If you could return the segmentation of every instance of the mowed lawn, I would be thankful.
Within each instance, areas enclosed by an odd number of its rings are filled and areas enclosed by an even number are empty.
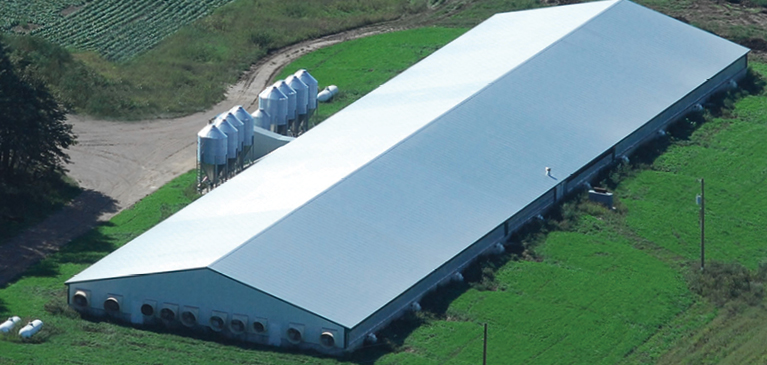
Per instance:
[[[679,273],[647,252],[634,247],[630,241],[614,232],[601,217],[583,216],[577,232],[551,232],[540,249],[541,262],[529,261],[510,262],[495,273],[500,288],[494,292],[471,289],[454,301],[447,312],[447,318],[459,318],[463,321],[438,320],[418,328],[406,341],[407,350],[392,356],[381,363],[430,364],[475,364],[482,361],[482,323],[488,323],[488,362],[495,364],[539,363],[544,364],[614,364],[655,333],[658,328],[689,306],[693,299]]]
[[[283,79],[300,69],[306,69],[318,80],[320,91],[331,84],[339,87],[339,93],[328,103],[319,103],[315,121],[321,121],[360,98],[467,31],[469,29],[461,28],[427,27],[384,34],[354,40],[318,50],[300,58],[283,69],[276,79]]]
[[[652,166],[619,183],[616,193],[623,208],[616,213],[595,207],[578,211],[579,219],[569,230],[550,232],[535,250],[537,260],[508,262],[495,272],[496,291],[469,288],[450,303],[444,314],[422,315],[423,323],[411,331],[380,338],[398,344],[395,351],[381,354],[374,348],[341,360],[310,354],[228,342],[210,334],[182,335],[84,319],[65,309],[64,281],[194,199],[190,187],[194,180],[193,172],[180,177],[103,226],[76,241],[0,291],[0,316],[19,315],[26,319],[41,318],[46,324],[39,337],[26,344],[13,335],[0,336],[0,364],[114,363],[213,364],[330,364],[342,362],[392,364],[478,364],[482,358],[482,323],[489,324],[488,363],[583,364],[620,363],[627,359],[637,362],[655,362],[687,334],[715,325],[716,312],[700,304],[702,300],[688,291],[684,276],[697,258],[697,177],[706,177],[710,258],[726,261],[739,260],[753,269],[764,257],[764,191],[760,183],[765,177],[765,109],[767,97],[760,95],[739,100],[733,112],[734,118],[713,120],[700,126],[690,138],[676,142]],[[379,83],[405,69],[380,56],[363,61],[342,61],[362,57],[343,44],[323,50],[326,54],[310,63],[301,58],[285,72],[307,67],[323,84],[335,83],[353,99],[354,80],[365,80],[367,73],[389,72]],[[401,57],[409,57],[411,63],[425,56],[419,50],[434,50],[463,31],[436,27],[421,30],[376,36],[384,39],[401,36],[398,41],[414,45]],[[717,348],[694,358],[700,362],[720,356]],[[667,336],[663,329],[675,326],[685,327]],[[690,359],[683,352],[674,363]],[[347,104],[339,97],[337,109]],[[756,70],[767,70],[764,65],[755,64]],[[395,42],[379,47],[398,47]],[[433,43],[418,40],[428,36]],[[371,81],[368,90],[378,85]]]
[[[658,158],[652,168],[625,182],[619,193],[629,212],[627,222],[636,232],[677,255],[690,259],[698,259],[700,250],[700,232],[698,224],[698,207],[695,203],[695,197],[700,191],[699,178],[705,178],[706,216],[706,258],[727,262],[737,261],[752,269],[767,258],[767,154],[767,98],[760,95],[744,97],[735,104],[734,118],[717,118],[703,125],[686,141],[671,146],[668,152]],[[765,71],[764,64],[755,64],[754,69]]]

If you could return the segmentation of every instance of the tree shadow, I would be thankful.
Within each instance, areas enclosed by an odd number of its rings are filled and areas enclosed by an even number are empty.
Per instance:
[[[119,208],[115,199],[93,190],[85,190],[68,204],[42,222],[20,233],[2,246],[4,254],[0,258],[0,288],[25,276],[36,277],[53,277],[59,275],[59,264],[64,263],[89,263],[95,261],[113,249],[111,242],[94,226],[112,224],[99,221],[103,214],[115,213]],[[58,251],[58,255],[50,255]]]

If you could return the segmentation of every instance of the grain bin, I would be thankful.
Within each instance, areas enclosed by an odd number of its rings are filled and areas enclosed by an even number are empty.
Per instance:
[[[244,124],[243,160],[244,163],[249,163],[253,160],[252,155],[252,148],[254,137],[254,131],[255,119],[240,105],[239,105],[232,108],[229,112]]]
[[[263,109],[259,109],[252,113],[252,117],[254,118],[255,122],[255,126],[267,130],[271,130],[271,124],[272,124],[270,115]]]
[[[301,131],[305,131],[308,117],[308,102],[309,90],[308,86],[295,75],[288,76],[284,81],[297,92],[297,118],[295,124],[291,128],[297,136]]]
[[[313,111],[317,109],[317,102],[316,97],[318,93],[318,82],[309,72],[304,69],[302,69],[293,74],[296,76],[303,82],[308,86],[308,114],[312,114]]]
[[[271,118],[271,128],[267,129],[275,130],[278,128],[287,124],[288,104],[288,97],[278,88],[274,86],[270,86],[259,94],[259,109],[263,109]]]
[[[239,138],[237,129],[222,116],[220,116],[215,119],[214,125],[227,136],[227,166],[225,172],[225,176],[229,176],[235,171],[236,167],[237,158],[239,151]]]
[[[287,135],[289,129],[292,124],[297,118],[297,92],[287,84],[284,80],[280,80],[275,83],[274,86],[278,87],[288,98],[287,123],[284,129],[277,132],[281,134]]]
[[[198,132],[197,141],[198,188],[202,188],[205,185],[212,186],[217,185],[220,171],[225,170],[227,161],[227,136],[213,124],[209,124]]]

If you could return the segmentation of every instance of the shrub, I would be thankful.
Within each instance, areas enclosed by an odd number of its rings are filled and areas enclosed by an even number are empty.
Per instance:
[[[758,305],[764,297],[764,286],[759,280],[760,276],[764,275],[762,265],[756,275],[739,263],[709,262],[703,271],[696,265],[692,266],[688,279],[690,290],[704,297],[719,307],[727,307],[729,311],[739,307],[739,304]]]

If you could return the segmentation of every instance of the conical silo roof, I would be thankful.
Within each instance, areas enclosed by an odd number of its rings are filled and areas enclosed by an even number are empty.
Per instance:
[[[288,98],[280,89],[275,86],[270,86],[259,94],[259,109],[264,109],[271,118],[271,124],[276,125],[283,125],[287,124]]]
[[[297,113],[301,115],[307,114],[308,110],[308,98],[309,90],[308,86],[295,75],[291,75],[285,79],[285,82],[292,88],[296,91],[297,95]]]
[[[253,142],[253,138],[255,121],[253,117],[240,105],[231,108],[230,113],[231,113],[244,124],[244,146],[251,146]]]
[[[224,118],[237,129],[238,133],[238,140],[239,142],[238,146],[238,150],[242,150],[244,144],[246,132],[245,129],[245,124],[230,112],[223,113]]]
[[[238,132],[236,128],[224,118],[220,115],[215,119],[214,125],[222,132],[227,135],[227,159],[234,159],[237,157],[239,142]]]
[[[283,80],[279,80],[274,85],[280,89],[288,98],[288,103],[287,120],[293,120],[297,118],[297,112],[296,108],[297,104],[297,92],[291,87]]]
[[[227,135],[221,131],[213,124],[209,124],[198,132],[198,161],[205,164],[214,164],[218,165],[226,163],[227,155]]]
[[[297,77],[308,86],[308,108],[312,110],[316,110],[317,106],[318,82],[309,72],[304,69],[302,69],[293,74]]]
[[[269,130],[272,123],[270,115],[262,109],[259,109],[252,113],[252,117],[254,118],[255,122],[255,126],[259,127],[263,129]]]

